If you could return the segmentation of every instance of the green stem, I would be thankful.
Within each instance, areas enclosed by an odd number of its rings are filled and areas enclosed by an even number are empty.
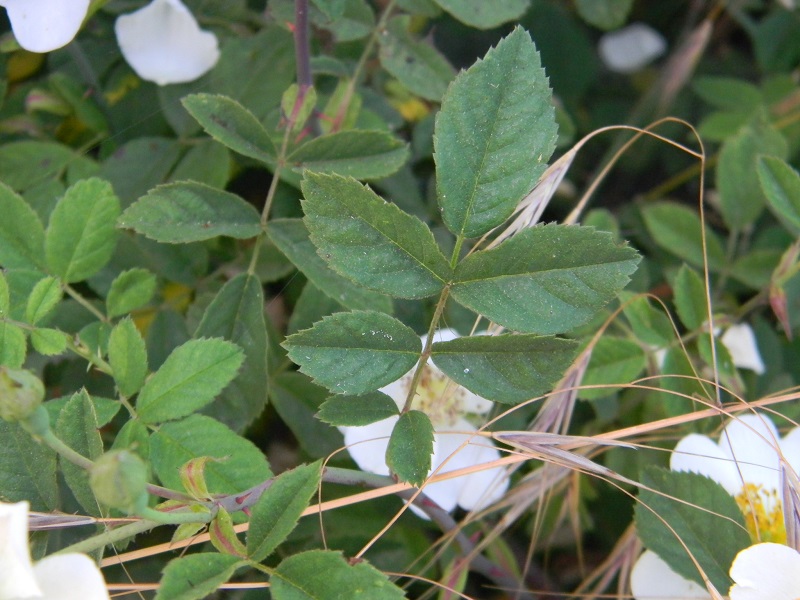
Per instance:
[[[433,317],[432,317],[427,336],[426,344],[421,355],[416,367],[402,411],[404,413],[409,411],[425,366],[430,355],[435,332],[444,309],[449,294],[450,284],[448,283],[443,289],[438,300]]]
[[[72,298],[91,313],[103,323],[109,323],[108,318],[95,307],[77,291],[68,284],[64,283],[63,286],[64,291]]]
[[[138,510],[138,515],[152,522],[167,525],[176,525],[188,523],[209,523],[213,518],[215,512],[200,512],[188,511],[176,512],[160,511],[149,507],[145,507]]]
[[[93,466],[93,461],[85,457],[68,446],[53,433],[52,430],[49,430],[39,438],[43,443],[56,452],[63,458],[80,467],[87,470]]]
[[[159,523],[147,520],[141,520],[112,529],[86,539],[64,548],[54,554],[79,553],[90,553],[96,550],[150,530],[159,525]]]

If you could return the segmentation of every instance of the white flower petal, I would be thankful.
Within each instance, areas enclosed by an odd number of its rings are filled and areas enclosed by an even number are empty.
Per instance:
[[[385,462],[385,456],[390,435],[399,417],[391,417],[363,427],[340,427],[349,453],[361,470],[382,475],[389,475],[390,471]]]
[[[652,551],[647,550],[638,558],[632,570],[630,581],[632,594],[636,600],[673,600],[710,599],[711,597],[706,588],[684,578],[673,571],[665,561]]]
[[[73,39],[79,30],[89,8],[90,0],[1,0],[0,4],[6,8],[15,38],[21,47],[32,52],[44,53],[63,47]]]
[[[779,442],[779,446],[784,457],[796,473],[800,473],[800,427],[796,427],[789,431],[785,437]]]
[[[743,481],[747,483],[758,484],[769,490],[776,490],[780,487],[779,464],[779,457],[776,448],[779,438],[778,432],[771,420],[763,415],[746,414],[738,417],[730,422],[725,428],[720,438],[719,447],[727,454],[736,460]]]
[[[632,73],[642,68],[663,54],[666,49],[666,41],[662,35],[650,27],[642,23],[635,23],[616,31],[603,35],[599,43],[599,54],[606,67],[613,71],[621,73]]]
[[[757,346],[755,335],[751,327],[747,324],[740,324],[729,327],[721,337],[720,340],[728,350],[735,366],[741,368],[753,370],[760,375],[764,373],[766,369]]]
[[[42,593],[37,584],[29,553],[27,533],[28,527],[28,512],[29,506],[26,501],[12,504],[0,503],[0,599],[28,598],[38,596]]]
[[[398,409],[402,409],[408,392],[408,387],[413,376],[413,369],[399,379],[383,387],[379,390],[393,399],[398,407]]]
[[[213,33],[202,31],[194,17],[180,0],[154,0],[149,5],[137,11],[119,17],[115,24],[115,30],[120,48],[125,59],[141,78],[162,85],[192,81],[209,71],[216,63],[219,57],[217,38]]]
[[[81,554],[50,555],[35,564],[34,568],[37,579],[43,593],[41,600],[109,600],[109,595],[102,575],[98,567],[88,556]]]
[[[742,480],[729,454],[721,449],[718,445],[706,436],[698,434],[690,434],[679,441],[671,455],[670,462],[670,470],[677,471],[694,472],[708,477],[719,483],[732,495],[738,494],[742,488]]]
[[[729,591],[731,600],[794,600],[800,596],[800,554],[790,547],[773,543],[761,543],[750,547],[738,553],[730,569],[730,574],[735,583]]]

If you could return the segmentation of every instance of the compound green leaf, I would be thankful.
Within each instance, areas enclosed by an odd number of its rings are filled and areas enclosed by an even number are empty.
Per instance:
[[[679,270],[674,283],[674,300],[676,311],[681,321],[688,330],[695,330],[708,320],[708,313],[706,297],[706,288],[702,277],[692,268],[684,264]]]
[[[227,236],[242,239],[252,238],[261,232],[260,216],[255,208],[236,195],[195,182],[180,182],[156,187],[125,210],[118,222],[118,226],[131,229],[156,241],[170,243],[186,243],[210,239],[219,236]]]
[[[59,506],[59,487],[57,475],[57,454],[45,445],[33,439],[31,435],[17,424],[13,424],[0,419],[0,463],[0,488],[3,502],[12,502],[29,501],[31,510],[40,511],[55,511]]]
[[[60,411],[55,427],[55,432],[64,443],[78,453],[91,460],[98,458],[103,452],[103,444],[98,429],[98,421],[94,405],[86,391],[82,390],[71,397]],[[67,484],[81,505],[90,515],[101,516],[101,510],[89,483],[89,474],[87,470],[63,459],[61,466]]]
[[[217,494],[229,494],[241,492],[271,477],[272,473],[264,453],[251,442],[242,437],[223,424],[208,416],[195,414],[181,420],[164,424],[150,437],[150,457],[155,473],[164,485],[173,489],[182,489],[180,467],[190,460],[201,457],[210,457],[214,459],[206,464],[204,474],[209,492]]]
[[[598,310],[622,290],[637,267],[639,256],[631,247],[616,245],[610,233],[579,226],[547,225],[525,229],[493,250],[475,253],[462,261],[457,268],[451,294],[454,299],[465,306],[510,329],[529,333],[548,334],[565,332],[588,321]]]
[[[312,550],[292,555],[282,561],[274,572],[270,580],[272,597],[276,600],[338,600],[344,598],[355,600],[400,600],[406,597],[402,590],[389,581],[387,576],[363,560],[350,564],[345,560],[340,552],[321,550]]]
[[[732,585],[728,572],[737,552],[752,545],[735,499],[718,483],[702,475],[685,472],[674,472],[649,466],[642,475],[642,483],[655,491],[641,489],[635,511],[637,532],[644,545],[655,552],[679,575],[703,585],[702,579],[689,553],[694,557],[718,590],[727,590]],[[670,531],[661,519],[675,530]]]
[[[308,230],[301,219],[277,219],[269,222],[268,233],[271,240],[290,261],[320,290],[331,299],[352,310],[377,310],[388,313],[392,312],[392,303],[388,296],[360,287],[331,269],[319,255],[309,236]]]
[[[195,337],[220,337],[234,343],[244,351],[244,360],[237,376],[204,411],[237,431],[243,431],[263,410],[266,405],[268,388],[267,355],[268,338],[264,314],[264,303],[262,287],[256,276],[240,274],[227,282],[208,306],[195,333]]]
[[[188,555],[173,559],[166,565],[155,599],[159,600],[202,600],[210,595],[222,585],[229,580],[238,568],[248,564],[235,556],[209,552]]]
[[[130,316],[117,324],[111,331],[108,346],[108,357],[116,384],[121,394],[128,397],[138,392],[144,384],[148,369],[146,344]]]
[[[340,274],[365,287],[390,295],[407,298],[424,298],[440,292],[452,274],[446,259],[439,249],[429,228],[417,218],[401,211],[398,207],[385,201],[355,179],[306,172],[302,187],[305,197],[303,204],[306,215],[305,220],[312,242],[317,246],[319,254]]]
[[[800,232],[800,174],[782,159],[771,156],[763,156],[758,159],[757,170],[761,188],[766,197],[770,207],[786,226],[794,233]]]
[[[436,118],[434,141],[438,198],[445,224],[453,234],[469,238],[480,236],[505,221],[523,197],[532,189],[543,172],[555,146],[557,130],[551,98],[552,93],[541,65],[539,55],[528,33],[519,27],[486,54],[485,58],[457,76],[442,100],[442,107]],[[481,2],[488,12],[495,13],[497,9],[494,3]]]
[[[409,155],[408,145],[385,131],[361,130],[348,130],[327,134],[310,140],[297,148],[288,156],[287,161],[299,171],[305,169],[316,172],[334,173],[359,179],[375,179],[385,177],[394,173],[405,163]]]
[[[30,340],[33,347],[38,353],[47,356],[52,356],[60,354],[66,350],[68,335],[59,330],[50,328],[38,328],[30,331]]]
[[[533,398],[549,390],[560,378],[574,357],[577,345],[574,341],[560,338],[531,335],[504,335],[463,337],[445,342],[433,343],[432,357],[437,367],[456,382],[482,397],[495,401],[512,404]]]
[[[81,281],[95,274],[109,261],[116,247],[117,232],[115,222],[120,213],[120,203],[110,183],[96,178],[91,178],[78,182],[69,188],[53,209],[45,236],[45,252],[48,269],[66,283]]]
[[[386,451],[386,463],[394,474],[401,480],[419,487],[424,482],[431,468],[431,458],[433,453],[434,429],[429,417],[424,413],[418,410],[410,410],[400,416],[392,431]]]
[[[212,402],[225,386],[233,380],[243,361],[244,356],[242,350],[234,344],[220,339],[198,339],[188,341],[174,350],[153,376],[149,378],[141,390],[137,402],[137,415],[147,425],[184,417]]]
[[[0,182],[0,213],[3,217],[0,221],[0,266],[7,268],[41,269],[45,262],[44,241],[44,228],[36,213],[23,199],[4,184]]]
[[[150,301],[156,291],[156,276],[145,268],[133,268],[120,273],[112,282],[106,300],[107,313],[109,317],[116,317],[126,314],[135,309],[142,307]]]
[[[436,4],[449,13],[458,20],[470,26],[482,29],[491,29],[509,21],[515,20],[522,16],[530,5],[530,0],[494,0],[490,3],[483,0],[434,0]]]
[[[603,30],[610,30],[620,27],[625,24],[633,4],[633,0],[576,0],[575,5],[578,12],[582,19],[588,23]]]
[[[302,465],[277,477],[261,496],[253,507],[247,539],[247,552],[251,559],[260,562],[269,556],[288,536],[295,527],[299,519],[319,485],[322,472],[321,461],[306,465]]]
[[[35,285],[28,298],[26,306],[26,321],[34,326],[51,313],[61,299],[62,293],[60,282],[55,277],[45,277]]]
[[[193,94],[183,98],[182,103],[187,110],[203,127],[208,134],[218,141],[236,152],[268,164],[273,164],[277,153],[276,149],[268,133],[255,116],[237,101],[227,96],[211,94]]]
[[[394,400],[382,392],[377,391],[357,396],[334,396],[325,401],[321,406],[316,418],[335,426],[364,426],[390,417],[399,415],[399,409]]]
[[[300,366],[300,371],[310,376],[319,384],[338,394],[360,394],[373,391],[398,379],[412,368],[419,358],[421,351],[420,339],[413,330],[387,314],[371,311],[355,311],[348,313],[338,313],[324,318],[311,328],[289,336],[282,345],[287,349],[289,357]]]
[[[410,92],[433,102],[440,101],[450,82],[455,77],[455,71],[445,57],[431,44],[413,38],[409,31],[411,24],[411,16],[392,17],[379,39],[381,64],[388,72],[399,80]]]

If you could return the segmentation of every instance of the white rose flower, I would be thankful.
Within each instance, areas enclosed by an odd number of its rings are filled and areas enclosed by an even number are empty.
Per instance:
[[[216,63],[220,55],[216,36],[212,32],[203,31],[188,8],[179,0],[153,0],[150,4],[132,13],[120,16],[115,23],[115,30],[119,46],[125,59],[140,78],[163,85],[193,81],[209,71]]]
[[[500,453],[491,440],[473,437],[463,449],[457,450],[477,429],[464,415],[484,415],[491,409],[492,403],[453,382],[429,360],[421,377],[412,408],[423,412],[430,418],[434,428],[434,451],[432,459],[432,470],[436,469],[448,458],[447,464],[437,473],[444,473],[470,466],[492,462],[500,458]],[[481,509],[498,500],[506,491],[509,483],[504,468],[493,468],[479,471],[469,475],[426,485],[423,492],[447,512],[453,510],[457,505],[467,510]],[[340,427],[352,458],[362,470],[387,476],[390,472],[385,461],[385,455],[390,434],[398,418],[391,417],[363,427]],[[413,375],[413,370],[380,390],[390,396],[401,409],[404,405]],[[459,337],[458,333],[450,329],[436,331],[435,341],[448,341]],[[412,504],[410,508],[419,515],[426,516]],[[422,345],[426,344],[427,336],[422,336]]]
[[[800,553],[785,545],[773,543],[761,543],[752,546],[738,553],[730,569],[730,574],[735,583],[730,589],[729,594],[731,600],[796,600],[800,595]]]
[[[44,53],[63,47],[71,41],[78,32],[86,16],[91,0],[0,0],[0,6],[5,6],[15,38],[21,47],[31,52]]]
[[[74,553],[48,556],[32,565],[28,547],[28,502],[21,502],[13,504],[0,503],[0,600],[36,599],[41,600],[110,600],[102,574],[96,564],[87,555]]]
[[[671,456],[670,467],[673,471],[694,472],[708,477],[719,483],[736,499],[753,540],[780,543],[758,544],[740,552],[732,565],[730,575],[740,588],[734,596],[731,588],[731,600],[753,600],[772,598],[762,583],[753,584],[754,581],[767,581],[749,578],[751,566],[769,552],[762,550],[750,551],[759,546],[783,546],[786,540],[781,497],[780,460],[781,455],[796,472],[800,465],[800,428],[794,428],[782,439],[772,421],[764,415],[747,414],[734,419],[725,427],[718,443],[701,434],[691,434],[680,440]],[[631,574],[631,587],[634,598],[638,600],[676,600],[686,598],[712,598],[705,588],[680,576],[652,551],[645,551],[635,564]],[[800,587],[796,587],[792,599],[800,597]],[[757,593],[750,590],[755,584]]]

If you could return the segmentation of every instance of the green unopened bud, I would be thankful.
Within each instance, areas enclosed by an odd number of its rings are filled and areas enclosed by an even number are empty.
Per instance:
[[[24,420],[31,416],[41,404],[45,395],[44,387],[41,381],[30,371],[18,369],[12,369],[2,366],[0,370],[0,418],[9,422],[16,422]]]
[[[102,504],[121,510],[130,514],[135,513],[141,508],[146,507],[148,495],[146,490],[148,470],[143,460],[137,455],[127,450],[115,450],[107,453],[96,460],[90,471],[90,483],[92,490],[96,497]]]

